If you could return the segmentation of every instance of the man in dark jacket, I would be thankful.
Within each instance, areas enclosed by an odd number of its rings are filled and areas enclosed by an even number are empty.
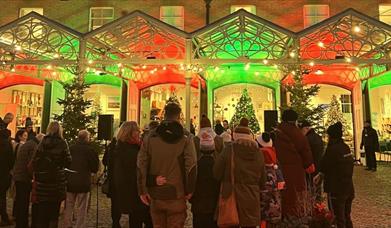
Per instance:
[[[180,228],[184,226],[186,215],[186,200],[190,199],[194,191],[196,179],[196,161],[197,159],[192,136],[179,122],[181,110],[180,106],[176,103],[169,102],[165,108],[165,120],[152,132],[145,139],[138,155],[138,160],[137,164],[138,170],[138,184],[140,197],[144,204],[151,205],[151,213],[154,227],[163,227]],[[162,176],[166,180],[164,184],[158,186],[154,185],[157,176]]]
[[[8,124],[12,122],[14,118],[14,115],[11,113],[7,113],[2,120],[2,118],[0,118],[0,130],[7,129],[8,125]]]
[[[285,179],[286,185],[286,190],[282,192],[282,211],[283,219],[289,219],[297,220],[297,223],[302,223],[301,218],[307,216],[306,212],[306,202],[305,204],[307,194],[306,181],[306,173],[310,174],[315,171],[312,155],[308,141],[297,126],[298,114],[293,110],[286,110],[282,115],[283,122],[277,126],[275,133],[275,140],[274,142],[277,153],[277,157]]]
[[[362,140],[361,142],[360,149],[364,148],[365,149],[367,168],[367,170],[376,171],[377,167],[376,159],[376,155],[375,152],[379,152],[380,150],[379,144],[378,137],[376,130],[372,128],[371,123],[370,121],[366,121],[362,133]]]
[[[11,177],[10,172],[13,166],[14,162],[14,157],[10,139],[10,131],[5,128],[0,129],[0,213],[1,219],[0,226],[4,226],[12,224],[9,219],[7,212],[7,208],[6,201],[7,203],[6,194],[11,182]]]
[[[24,144],[20,148],[17,154],[13,171],[13,178],[15,182],[16,188],[16,228],[20,227],[21,228],[28,227],[29,206],[30,202],[30,196],[32,185],[31,186],[32,178],[32,173],[28,169],[29,164],[32,158],[38,147],[38,145],[45,135],[39,134],[31,140],[29,140]]]
[[[315,132],[311,125],[308,121],[303,121],[300,126],[302,133],[306,136],[309,143],[313,158],[315,166],[315,173],[313,174],[317,174],[319,170],[320,161],[323,155],[324,151],[324,143],[321,136]]]
[[[331,200],[331,204],[336,220],[338,228],[352,228],[353,226],[350,214],[351,212],[352,202],[354,197],[353,174],[354,159],[347,144],[345,144],[342,138],[342,124],[338,121],[336,124],[332,125],[327,129],[327,133],[329,136],[329,140],[325,154],[321,162],[320,172],[322,177],[324,174],[324,191],[328,193]]]
[[[79,228],[87,227],[86,221],[87,219],[87,208],[89,200],[91,187],[91,174],[97,172],[99,168],[99,160],[98,155],[94,149],[89,143],[90,139],[90,133],[86,130],[81,130],[78,134],[78,140],[76,144],[71,146],[70,150],[72,161],[70,168],[73,172],[68,175],[67,191],[66,196],[66,204],[64,216],[64,228],[69,228],[73,227],[72,224],[74,208],[77,210],[76,227]]]

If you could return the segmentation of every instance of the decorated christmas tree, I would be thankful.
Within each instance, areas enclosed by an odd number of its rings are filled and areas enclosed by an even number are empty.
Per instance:
[[[86,113],[87,109],[91,108],[92,101],[84,98],[85,92],[90,87],[76,77],[70,82],[66,83],[62,83],[63,87],[65,91],[65,95],[64,99],[58,99],[57,103],[63,107],[63,113],[59,115],[55,115],[54,119],[58,121],[62,124],[64,132],[63,131],[64,137],[70,144],[74,143],[77,138],[78,132],[83,129],[87,130],[93,135],[95,131],[94,121],[95,117]]]
[[[332,125],[338,122],[341,122],[343,126],[343,135],[346,140],[350,140],[351,136],[349,130],[351,130],[351,128],[350,123],[349,125],[344,117],[340,107],[341,107],[341,105],[336,96],[334,95],[333,94],[329,108],[327,112],[327,117],[325,125],[326,129],[331,125]]]
[[[322,123],[324,114],[323,108],[320,106],[315,107],[315,106],[311,104],[311,99],[318,94],[320,87],[317,85],[308,86],[303,83],[303,72],[299,69],[295,69],[293,76],[293,83],[285,86],[286,90],[290,95],[290,104],[282,107],[282,111],[288,109],[292,109],[296,111],[299,116],[298,121],[301,122],[306,120],[320,133],[324,131]]]
[[[231,125],[235,126],[239,123],[241,118],[247,118],[249,121],[249,126],[252,131],[254,134],[258,132],[260,130],[259,123],[255,115],[255,113],[251,98],[248,93],[247,89],[244,89],[241,96],[239,101],[235,107],[236,108],[235,113],[231,120]]]

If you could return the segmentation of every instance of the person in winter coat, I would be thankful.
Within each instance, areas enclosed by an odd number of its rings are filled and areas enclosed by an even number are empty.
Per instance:
[[[336,124],[332,125],[326,130],[329,137],[327,148],[324,156],[322,160],[320,169],[321,175],[324,175],[324,191],[328,193],[331,200],[331,207],[336,218],[337,228],[352,228],[353,226],[350,214],[351,212],[352,202],[354,198],[353,173],[354,160],[349,147],[342,139],[342,124],[338,121]]]
[[[275,131],[275,138],[274,143],[277,153],[277,158],[283,173],[286,185],[286,189],[282,193],[282,212],[283,220],[288,223],[304,223],[303,219],[307,216],[306,198],[307,194],[306,181],[306,173],[310,174],[315,171],[312,155],[308,141],[297,126],[296,123],[299,115],[294,111],[289,109],[284,111],[282,115],[282,123],[278,125]]]
[[[11,176],[10,172],[14,164],[14,156],[11,143],[10,134],[11,134],[9,130],[3,127],[0,131],[0,188],[0,215],[1,217],[0,226],[13,225],[8,216],[7,209],[7,190],[9,189],[11,181]]]
[[[109,197],[111,202],[111,209],[112,227],[118,227],[120,226],[120,222],[121,214],[119,210],[119,208],[115,199],[113,196],[113,188],[114,190],[113,181],[113,168],[114,158],[115,148],[117,143],[117,139],[114,137],[106,148],[102,161],[102,162],[105,167],[105,171],[107,172],[108,184],[108,190],[107,197]]]
[[[265,163],[266,177],[266,181],[265,185],[261,190],[261,228],[265,228],[279,223],[281,219],[281,190],[284,189],[284,185],[285,183],[282,176],[282,173],[278,165],[277,157],[275,148],[273,147],[273,143],[271,139],[270,134],[266,132],[256,138],[257,143],[260,147],[260,150],[264,157]]]
[[[212,128],[210,120],[205,115],[201,117],[200,125],[200,130],[198,134],[194,139],[195,149],[196,147],[198,161],[197,166],[198,173],[195,191],[190,201],[192,205],[191,209],[193,214],[193,228],[218,227],[214,217],[219,195],[219,184],[213,175],[213,167],[216,156],[221,153],[223,146],[223,141],[221,137],[216,134]]]
[[[78,134],[78,142],[70,147],[70,151],[72,158],[72,162],[70,168],[73,172],[69,173],[67,180],[67,189],[65,207],[63,228],[73,228],[71,227],[82,228],[87,227],[87,210],[90,197],[91,183],[91,174],[97,172],[99,168],[99,160],[97,152],[94,149],[89,143],[90,139],[90,133],[86,130],[81,130]],[[74,216],[76,218],[76,222],[75,226],[72,225]],[[76,208],[76,213],[73,212]]]
[[[33,156],[36,152],[39,144],[45,135],[39,134],[31,140],[29,140],[24,144],[20,148],[17,154],[15,162],[13,169],[13,180],[15,181],[16,191],[16,203],[15,210],[16,224],[16,228],[23,228],[28,227],[28,221],[31,189],[32,187],[32,173],[28,170],[28,166]]]
[[[21,129],[16,132],[15,137],[13,144],[13,147],[15,158],[16,156],[20,146],[24,144],[28,139],[28,134],[26,130],[25,129]]]
[[[378,139],[378,135],[375,129],[372,128],[371,123],[370,121],[365,121],[365,126],[362,132],[362,138],[361,142],[360,149],[365,149],[367,168],[367,170],[376,171],[377,169],[376,154],[374,153],[380,151],[380,148]]]
[[[114,151],[113,164],[113,191],[112,195],[113,199],[117,205],[121,214],[129,214],[129,227],[142,228],[144,223],[147,227],[152,227],[149,212],[149,208],[143,204],[138,196],[137,181],[137,157],[141,146],[140,129],[136,122],[132,121],[122,123],[117,135],[117,144]]]
[[[184,227],[187,214],[186,200],[190,199],[195,189],[196,177],[196,167],[197,157],[193,140],[193,135],[183,128],[180,122],[181,109],[178,103],[170,102],[165,105],[165,118],[156,129],[150,132],[149,136],[145,138],[138,156],[137,166],[138,168],[138,180],[140,199],[147,205],[151,205],[151,213],[154,227],[161,227],[180,228]],[[165,179],[164,183],[160,185],[156,185],[159,176]]]
[[[324,153],[324,143],[321,136],[317,134],[308,121],[303,121],[300,126],[302,133],[306,136],[309,143],[313,158],[315,167],[315,173],[313,174],[317,174],[319,170],[320,161]]]
[[[26,119],[25,128],[28,134],[28,138],[27,140],[35,139],[33,138],[36,136],[36,132],[34,132],[33,126],[33,122],[30,117],[27,117]]]
[[[35,212],[33,216],[35,216],[36,226],[40,228],[57,227],[60,207],[61,202],[65,199],[67,181],[65,168],[69,168],[71,164],[71,157],[67,143],[63,138],[63,131],[61,125],[55,121],[49,124],[46,133],[47,133],[39,145],[37,151],[33,157],[32,162],[33,176],[32,201]]]
[[[243,118],[235,129],[233,135],[233,139],[234,141],[226,146],[221,154],[216,159],[214,167],[214,174],[217,180],[221,181],[223,186],[221,190],[222,197],[228,196],[233,192],[235,194],[237,207],[239,218],[239,227],[254,227],[258,226],[261,220],[260,205],[260,190],[264,185],[266,180],[264,159],[263,154],[259,152],[258,146],[248,125],[248,120]],[[233,171],[234,177],[234,183],[231,183],[231,158],[233,152],[234,169]]]
[[[216,120],[216,123],[214,127],[214,130],[217,135],[221,135],[225,130],[225,129],[221,123],[221,122],[220,120]]]

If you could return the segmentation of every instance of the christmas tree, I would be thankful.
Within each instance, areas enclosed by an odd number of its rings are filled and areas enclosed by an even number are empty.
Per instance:
[[[299,69],[295,69],[293,76],[293,83],[285,86],[286,90],[290,93],[290,106],[286,105],[281,108],[283,111],[287,109],[292,109],[296,111],[299,116],[298,121],[301,122],[306,120],[318,131],[322,132],[324,130],[322,126],[323,117],[324,113],[323,108],[320,106],[314,107],[311,103],[311,98],[317,95],[319,91],[320,87],[317,85],[307,86],[309,85],[304,85],[303,80],[303,72]]]
[[[351,126],[347,122],[343,115],[343,114],[340,108],[341,106],[340,102],[338,101],[336,96],[334,95],[333,94],[329,108],[327,112],[327,117],[325,125],[326,129],[330,126],[338,122],[341,122],[343,126],[343,135],[345,139],[350,140],[351,136],[349,130],[351,130]]]
[[[254,134],[258,132],[260,130],[259,123],[256,117],[251,98],[248,93],[247,89],[244,89],[240,98],[239,102],[237,103],[235,113],[231,120],[231,125],[235,126],[239,123],[241,118],[247,118],[249,121],[249,126],[252,131]]]
[[[85,129],[89,131],[93,136],[95,132],[95,127],[93,124],[95,117],[87,114],[86,112],[88,108],[90,108],[92,101],[84,98],[84,94],[89,87],[90,86],[85,84],[83,80],[79,80],[77,76],[69,83],[62,83],[63,87],[65,91],[65,95],[64,99],[58,99],[57,103],[63,107],[63,113],[59,115],[55,115],[54,119],[58,121],[62,124],[64,132],[63,133],[65,139],[71,144],[75,142],[79,131]]]

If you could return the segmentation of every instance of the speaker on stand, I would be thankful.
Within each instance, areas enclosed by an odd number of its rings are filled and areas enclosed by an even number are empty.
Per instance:
[[[265,132],[269,132],[273,131],[273,127],[274,128],[277,126],[278,122],[278,114],[277,110],[265,110],[264,113],[264,122]]]
[[[110,114],[111,115],[99,115],[98,118],[98,137],[97,135],[98,140],[104,140],[105,142],[105,152],[107,149],[107,142],[108,140],[112,140],[113,136],[114,115]],[[99,193],[99,184],[103,175],[102,176],[98,178],[97,183],[96,202],[97,206],[96,211],[96,227],[98,228],[99,224]]]

